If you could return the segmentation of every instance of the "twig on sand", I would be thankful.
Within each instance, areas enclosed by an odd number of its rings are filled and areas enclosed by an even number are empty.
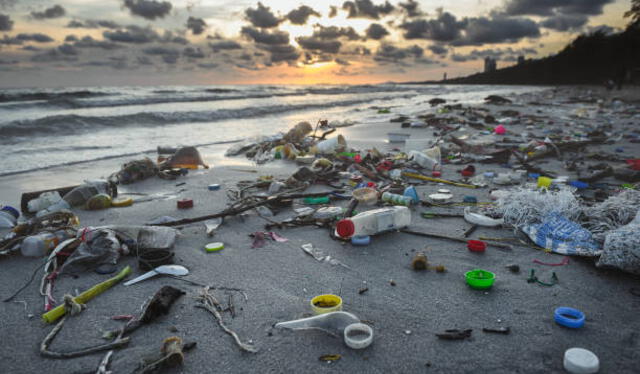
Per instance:
[[[219,325],[225,332],[233,337],[237,346],[243,351],[253,353],[257,353],[257,349],[247,344],[243,343],[235,332],[227,327],[224,323],[221,315],[217,308],[220,308],[220,304],[217,300],[209,291],[209,287],[204,287],[201,291],[198,299],[201,303],[194,305],[197,307],[202,308],[208,311],[213,314],[217,321]]]

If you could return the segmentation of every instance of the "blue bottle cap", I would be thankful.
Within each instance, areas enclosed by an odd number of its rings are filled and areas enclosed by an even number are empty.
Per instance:
[[[19,211],[14,208],[10,206],[3,206],[0,210],[5,211],[9,213],[15,217],[17,219],[18,219],[20,215]]]
[[[208,186],[208,190],[213,191],[219,190],[221,188],[220,184],[211,184]]]

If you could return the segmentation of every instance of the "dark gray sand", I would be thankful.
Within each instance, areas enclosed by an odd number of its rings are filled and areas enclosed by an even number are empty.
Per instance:
[[[89,302],[87,311],[69,320],[52,345],[53,350],[67,351],[103,343],[102,332],[120,327],[123,323],[109,319],[114,315],[139,313],[141,305],[163,285],[171,285],[187,292],[164,318],[133,333],[129,347],[115,352],[111,366],[114,373],[131,373],[142,356],[159,349],[163,339],[175,335],[198,344],[186,357],[182,367],[167,372],[202,373],[313,372],[392,373],[561,373],[564,350],[577,346],[593,351],[600,359],[601,373],[637,373],[640,367],[639,298],[629,291],[640,288],[638,278],[615,271],[597,269],[590,260],[571,258],[567,266],[551,267],[531,263],[534,259],[557,264],[563,257],[516,245],[511,252],[489,247],[483,255],[469,252],[464,244],[397,233],[376,236],[368,247],[355,247],[329,239],[327,230],[310,228],[275,230],[290,241],[281,244],[269,240],[264,248],[252,249],[250,233],[263,230],[265,222],[252,211],[245,217],[228,218],[213,239],[206,237],[203,223],[184,226],[175,246],[176,262],[190,269],[189,280],[213,286],[244,289],[248,301],[240,293],[218,290],[214,293],[225,304],[232,293],[237,317],[224,313],[225,322],[245,341],[251,341],[260,351],[256,354],[243,353],[221,329],[211,314],[194,307],[199,287],[177,280],[159,277],[128,287],[120,284]],[[193,217],[223,210],[227,201],[225,193],[239,180],[253,180],[260,175],[289,176],[296,164],[279,161],[256,167],[242,157],[230,159],[220,167],[222,159],[213,157],[214,169],[195,172],[174,182],[154,179],[123,187],[121,192],[162,193],[171,198],[135,204],[131,207],[94,212],[77,210],[82,225],[140,224],[158,216]],[[103,354],[67,360],[42,359],[39,355],[39,344],[52,327],[40,321],[44,299],[37,293],[41,275],[13,302],[0,304],[0,334],[4,343],[0,355],[0,373],[57,373],[94,372]],[[317,331],[286,331],[272,329],[273,324],[310,315],[309,301],[315,294],[336,293],[344,299],[343,309],[372,324],[375,342],[365,350],[351,350],[341,340]],[[115,171],[122,159],[101,163],[0,178],[3,201],[18,202],[20,191],[68,185]],[[41,260],[13,256],[2,259],[0,275],[0,297],[5,298],[25,283]],[[341,130],[356,149],[373,144],[386,151],[392,147],[384,142],[385,132],[398,130],[399,124],[360,125]],[[422,219],[419,213],[432,208],[414,207],[411,228],[460,237],[470,225],[462,219]],[[75,277],[64,276],[56,282],[54,294],[59,302],[63,294],[80,292],[109,277],[88,272]],[[575,330],[559,327],[553,320],[554,309],[560,306],[576,307],[586,314],[586,326]],[[492,289],[485,292],[470,289],[464,282],[464,272],[477,268],[489,269],[498,276]],[[555,106],[525,106],[534,97],[517,98],[516,110],[556,116],[571,113],[582,104]],[[476,195],[479,201],[488,201],[488,188],[473,190],[432,184],[417,187],[421,197],[445,186],[460,200],[466,195]],[[424,251],[431,263],[445,265],[448,272],[441,274],[434,271],[414,272],[409,264],[416,251]],[[317,262],[300,249],[304,243],[312,243],[351,269]],[[434,334],[453,328],[473,329],[472,338],[462,341],[440,341]],[[536,94],[536,101],[554,103],[584,90],[563,89],[559,92]],[[555,271],[560,283],[550,288],[526,282],[530,268],[544,281]],[[504,237],[513,235],[509,229],[479,228],[472,236]],[[610,119],[620,131],[638,130],[638,117],[635,121]],[[614,147],[624,147],[626,157],[640,157],[640,146],[622,141]],[[205,253],[202,246],[211,241],[223,241],[227,248],[217,253]],[[194,209],[176,210],[176,198],[194,198]],[[511,335],[482,333],[484,328],[510,327]],[[459,165],[447,165],[442,177],[455,179]],[[333,363],[320,362],[319,356],[339,353],[343,358]],[[479,171],[507,172],[498,165],[477,165]],[[118,266],[131,265],[139,275],[134,258],[122,258]],[[543,168],[561,171],[559,162],[548,162]],[[508,264],[519,264],[521,273],[513,273],[504,267]],[[221,191],[207,191],[207,184],[222,183]],[[428,129],[402,129],[419,135],[433,132]],[[283,220],[291,213],[285,211],[274,218]],[[507,129],[516,135],[524,126]],[[248,173],[237,169],[257,169],[259,173]],[[369,292],[359,295],[358,290],[366,286]],[[494,112],[508,108],[487,106]],[[221,150],[204,149],[207,155]],[[600,148],[611,151],[611,144]]]

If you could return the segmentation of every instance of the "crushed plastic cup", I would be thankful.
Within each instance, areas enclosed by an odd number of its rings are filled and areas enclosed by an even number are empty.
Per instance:
[[[282,328],[296,330],[304,330],[313,329],[320,330],[338,337],[342,336],[345,342],[350,348],[357,349],[361,349],[365,348],[371,344],[373,340],[373,331],[370,327],[366,328],[361,326],[362,324],[356,316],[347,312],[338,311],[319,315],[312,317],[284,322],[280,322],[275,325],[275,328]]]
[[[368,187],[363,187],[354,190],[352,194],[355,199],[360,203],[368,205],[372,205],[376,203],[378,199],[378,193],[375,189]]]
[[[337,137],[325,140],[318,143],[314,146],[315,153],[322,154],[330,154],[347,147],[347,143],[345,139],[342,135],[338,135]]]

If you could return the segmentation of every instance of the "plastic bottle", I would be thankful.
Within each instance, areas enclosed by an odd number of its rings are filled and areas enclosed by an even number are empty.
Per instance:
[[[417,151],[409,151],[409,157],[412,161],[416,163],[422,167],[429,170],[439,170],[441,167],[439,161],[434,158],[430,157],[424,153]]]
[[[15,226],[19,217],[19,212],[15,208],[8,206],[4,206],[0,211],[0,228],[11,228]]]
[[[41,194],[38,198],[31,200],[27,204],[29,212],[33,213],[38,212],[49,207],[50,206],[55,204],[62,199],[58,191],[53,191],[49,192],[45,192]]]
[[[393,204],[393,205],[410,206],[413,202],[413,201],[412,197],[403,195],[395,194],[388,192],[384,192],[381,197],[382,201]]]
[[[98,194],[103,193],[108,193],[109,189],[109,183],[106,181],[87,181],[86,183],[75,188],[65,195],[63,198],[66,201],[72,206],[77,206],[84,205],[92,197]]]
[[[26,237],[21,244],[21,252],[23,256],[30,257],[42,257],[46,255],[51,251],[62,241],[71,237],[65,230],[60,230],[53,233],[45,232],[39,234]]]
[[[59,201],[52,205],[48,207],[37,212],[36,217],[41,217],[48,214],[61,211],[64,210],[68,210],[71,208],[69,204],[64,199],[60,199]]]
[[[337,235],[343,238],[349,238],[353,236],[362,236],[373,235],[387,231],[396,230],[408,226],[411,222],[411,212],[406,206],[394,206],[392,207],[384,208],[363,212],[352,217],[342,220],[337,223],[336,229]]]

